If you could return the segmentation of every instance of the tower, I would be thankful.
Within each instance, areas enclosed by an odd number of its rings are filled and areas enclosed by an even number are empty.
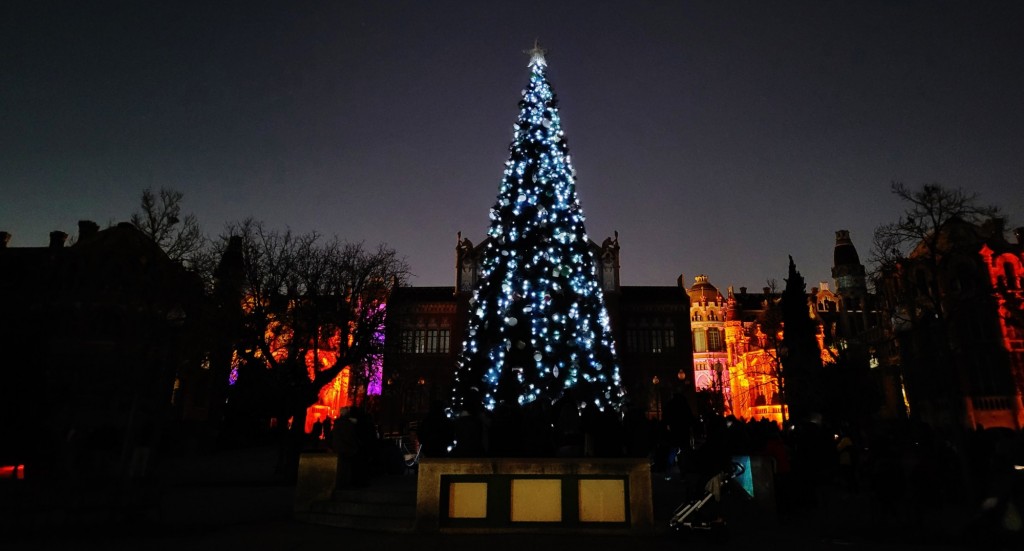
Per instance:
[[[848,337],[862,333],[869,325],[866,317],[868,309],[867,299],[868,297],[865,267],[861,262],[848,230],[837,230],[836,235],[836,243],[834,248],[832,274],[835,282],[836,292],[841,298],[840,309],[841,313],[842,333]]]

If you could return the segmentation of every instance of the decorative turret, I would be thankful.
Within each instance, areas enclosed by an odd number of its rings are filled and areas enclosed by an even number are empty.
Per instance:
[[[866,272],[847,230],[838,230],[836,234],[836,243],[834,251],[834,262],[832,273],[836,285],[835,294],[839,297],[841,315],[840,319],[841,327],[840,333],[848,338],[859,334],[871,325],[868,315]]]
[[[848,230],[837,230],[836,235],[836,242],[834,250],[834,260],[832,273],[836,286],[836,293],[845,298],[862,298],[867,292],[865,266],[859,261],[859,256],[853,244]]]
[[[725,336],[728,355],[728,365],[733,366],[739,361],[739,357],[747,350],[743,332],[742,314],[742,310],[736,297],[733,287],[729,286],[727,290],[727,295],[725,319]]]
[[[717,303],[722,302],[722,295],[715,286],[710,283],[707,275],[702,274],[695,277],[695,284],[691,286],[688,292],[691,300],[691,304],[704,303]]]

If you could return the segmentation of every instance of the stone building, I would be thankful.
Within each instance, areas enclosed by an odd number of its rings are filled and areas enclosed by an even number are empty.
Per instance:
[[[711,409],[743,419],[769,419],[780,423],[786,418],[784,373],[781,362],[787,351],[783,343],[784,329],[779,308],[781,292],[765,286],[760,293],[749,293],[744,286],[737,291],[731,285],[724,296],[704,274],[697,276],[689,290],[695,381],[697,389],[714,400]],[[818,326],[818,342],[824,367],[817,380],[821,393],[828,393],[831,387],[843,385],[863,392],[849,393],[850,403],[838,403],[833,397],[820,414],[836,416],[854,416],[850,409],[869,408],[863,415],[895,417],[904,412],[898,381],[891,368],[899,364],[893,355],[892,338],[876,296],[868,292],[866,272],[847,230],[836,231],[833,268],[835,292],[829,283],[821,282],[807,293],[808,314]],[[869,393],[885,392],[884,404],[875,404]],[[871,374],[872,368],[883,368]]]
[[[1024,228],[1015,229],[1016,243],[1006,240],[1002,220],[994,219],[979,225],[955,219],[941,227],[932,252],[921,243],[895,270],[887,272],[880,283],[888,308],[892,311],[901,372],[904,381],[911,415],[937,427],[1024,427],[1024,407],[1021,397],[1024,386],[1024,294],[1021,277],[1024,273]]]
[[[150,473],[163,425],[173,407],[175,375],[188,364],[200,364],[197,328],[203,306],[203,287],[199,278],[169,258],[152,240],[128,222],[101,229],[93,222],[81,221],[76,242],[67,247],[67,233],[52,231],[48,247],[10,247],[11,234],[0,231],[0,345],[4,349],[0,386],[0,465],[25,465],[26,479],[78,481],[141,477]]]
[[[401,287],[394,290],[388,304],[384,370],[385,400],[390,418],[415,420],[424,414],[432,401],[446,402],[449,397],[456,359],[461,349],[468,312],[468,302],[480,271],[480,266],[487,239],[476,245],[459,234],[456,245],[454,286],[448,287]],[[619,277],[619,245],[617,234],[600,243],[589,242],[615,338],[623,382],[627,389],[630,406],[643,408],[649,416],[658,417],[664,404],[679,390],[692,402],[694,397],[693,366],[690,338],[689,298],[680,280],[671,286],[622,286]]]

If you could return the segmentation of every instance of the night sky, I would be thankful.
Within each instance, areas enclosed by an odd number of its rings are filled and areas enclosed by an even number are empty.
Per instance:
[[[456,232],[480,242],[499,186],[522,90],[528,82],[527,54],[536,37],[548,51],[549,77],[557,94],[590,237],[598,242],[619,231],[623,285],[673,285],[679,275],[707,274],[723,292],[728,284],[759,290],[770,277],[782,284],[791,254],[809,286],[829,280],[835,230],[847,228],[866,262],[874,227],[897,218],[901,205],[889,190],[892,180],[962,187],[1003,208],[1011,227],[1024,225],[1024,2],[773,1],[457,2],[383,0],[330,2],[4,2],[0,10],[0,229],[13,233],[12,246],[43,246],[51,229],[77,234],[77,220],[90,219],[103,225],[129,219],[144,188],[170,187],[185,193],[184,210],[195,213],[209,235],[223,234],[225,223],[251,216],[279,229],[314,230],[351,241],[386,242],[409,259],[416,285],[453,285]]]

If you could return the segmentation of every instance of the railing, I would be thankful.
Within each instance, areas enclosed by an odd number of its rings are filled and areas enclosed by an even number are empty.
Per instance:
[[[972,405],[975,410],[1007,410],[1012,409],[1013,405],[1011,396],[971,396],[971,401]]]
[[[751,412],[755,415],[770,416],[777,415],[781,415],[782,411],[782,405],[763,405],[761,406],[755,406],[751,408]]]
[[[779,421],[781,422],[783,414],[783,405],[761,405],[759,406],[754,406],[750,408],[751,418],[755,419],[766,418]],[[788,414],[788,408],[786,410]]]

